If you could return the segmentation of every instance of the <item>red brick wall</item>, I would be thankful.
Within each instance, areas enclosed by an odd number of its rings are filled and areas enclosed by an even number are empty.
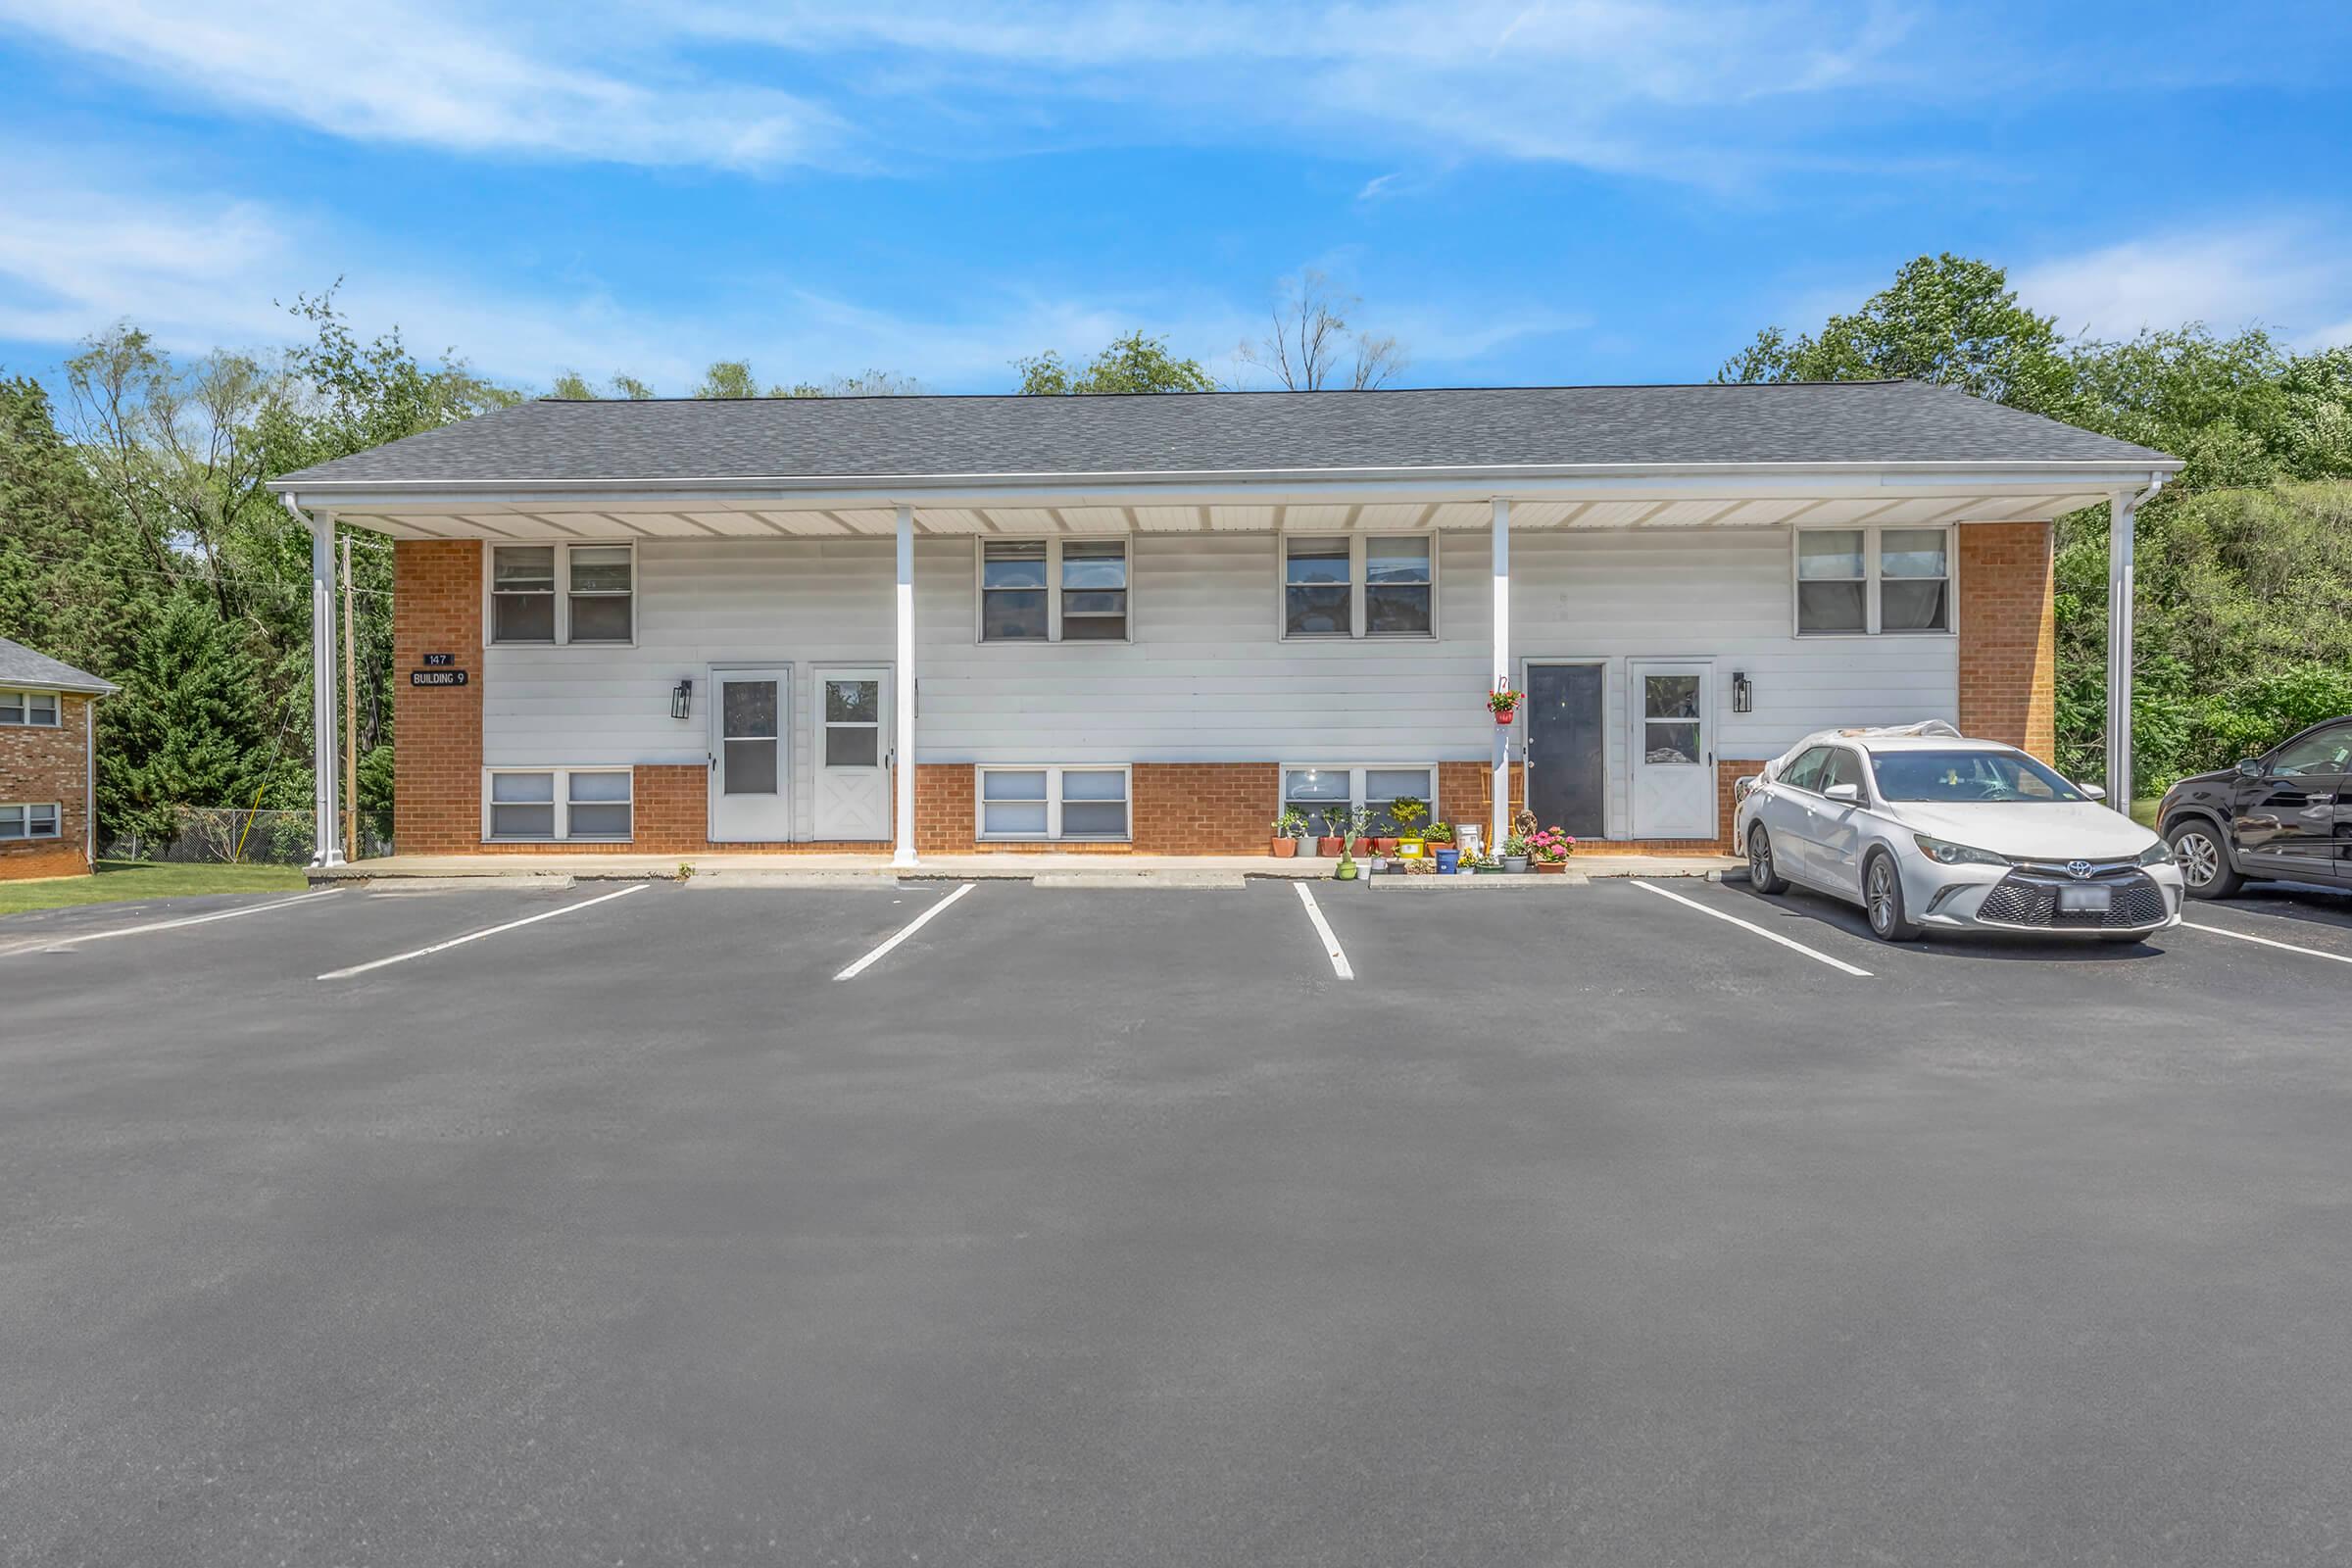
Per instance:
[[[1965,524],[1959,528],[1959,667],[1958,721],[1964,734],[2007,742],[2049,761],[2055,759],[2053,527],[2048,521]]]
[[[0,841],[0,881],[85,874],[90,868],[86,856],[88,760],[84,744],[89,698],[62,695],[59,726],[0,726],[0,804],[59,804],[60,812],[58,839]]]
[[[481,546],[477,541],[395,541],[394,623],[395,846],[401,854],[476,852],[481,846],[482,682]],[[426,652],[454,653],[458,666],[469,670],[470,685],[452,688],[415,688],[408,684],[409,672],[420,668]]]

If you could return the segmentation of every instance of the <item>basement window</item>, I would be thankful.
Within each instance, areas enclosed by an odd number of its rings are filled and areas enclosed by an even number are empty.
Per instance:
[[[58,693],[16,690],[0,690],[0,725],[38,727],[57,727],[61,724],[60,700]]]
[[[490,642],[501,645],[630,644],[634,639],[634,546],[626,544],[569,544],[565,545],[495,545],[490,552]]]
[[[1437,818],[1437,770],[1434,765],[1387,766],[1288,766],[1283,769],[1282,808],[1298,810],[1306,820],[1308,837],[1343,837],[1352,807],[1364,806],[1372,809],[1370,836],[1395,836],[1399,829],[1387,810],[1392,801],[1408,797],[1422,801],[1430,811],[1415,826],[1424,827]]]
[[[1124,765],[1103,766],[986,766],[979,768],[977,836],[983,840],[1123,841],[1129,838],[1130,772]]]
[[[60,835],[61,808],[57,803],[0,805],[0,841],[57,839]]]
[[[633,836],[632,769],[623,768],[501,769],[488,769],[485,796],[485,838],[496,841],[628,841]]]

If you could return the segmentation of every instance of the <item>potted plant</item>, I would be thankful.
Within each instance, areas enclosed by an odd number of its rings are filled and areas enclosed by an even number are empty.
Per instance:
[[[1344,822],[1344,832],[1340,864],[1334,873],[1337,880],[1353,880],[1359,876],[1359,868],[1353,858],[1353,849],[1368,827],[1371,815],[1368,808],[1359,806],[1351,808]]]
[[[1426,801],[1416,797],[1400,796],[1392,800],[1388,809],[1389,817],[1398,830],[1394,850],[1401,857],[1411,858],[1421,857],[1425,851],[1421,825],[1430,815]]]
[[[1503,869],[1515,874],[1528,872],[1530,860],[1530,852],[1527,840],[1516,833],[1505,839],[1501,848],[1501,864]]]
[[[1294,808],[1286,808],[1271,825],[1270,854],[1275,858],[1294,858],[1298,852],[1298,841],[1304,837],[1306,828],[1305,817]]]
[[[1458,868],[1461,853],[1454,843],[1454,835],[1451,825],[1441,821],[1433,821],[1423,832],[1430,854],[1436,858],[1438,871],[1442,874],[1454,874]]]
[[[1560,874],[1565,872],[1567,861],[1574,852],[1577,841],[1557,827],[1543,828],[1528,837],[1527,842],[1534,868],[1539,873]]]
[[[1513,722],[1516,710],[1524,698],[1524,692],[1503,688],[1488,693],[1487,704],[1497,724],[1506,726]]]

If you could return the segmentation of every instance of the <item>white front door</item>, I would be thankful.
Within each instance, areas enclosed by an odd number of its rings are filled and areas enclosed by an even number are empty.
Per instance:
[[[1716,836],[1716,775],[1712,756],[1711,664],[1699,661],[1632,661],[1631,675],[1632,833],[1636,839],[1710,839]]]
[[[820,841],[869,841],[890,839],[893,825],[890,758],[885,741],[891,682],[887,667],[818,668],[813,836]]]
[[[792,837],[789,786],[789,667],[712,669],[710,676],[710,769],[709,837],[714,842],[783,842]]]

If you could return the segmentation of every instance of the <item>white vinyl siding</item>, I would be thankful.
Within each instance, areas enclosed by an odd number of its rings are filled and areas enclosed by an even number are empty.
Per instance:
[[[0,841],[55,839],[60,836],[61,806],[57,803],[20,803],[0,805]]]
[[[497,841],[551,841],[589,840],[624,842],[632,838],[633,773],[629,768],[486,768],[483,830],[485,838]]]
[[[59,727],[61,723],[61,699],[57,692],[11,689],[0,691],[0,725],[38,727]]]
[[[1282,578],[1279,537],[1271,533],[1140,534],[1130,540],[1130,575],[1147,590],[1131,642],[974,643],[974,543],[938,535],[915,540],[919,761],[999,764],[1296,760],[1405,766],[1491,757],[1488,546],[1482,530],[1436,533],[1438,638],[1281,639],[1268,601]],[[890,666],[894,657],[892,539],[874,536],[816,540],[650,540],[636,546],[636,644],[630,647],[495,646],[484,653],[484,762],[525,768],[554,756],[706,766],[711,664],[793,664],[789,756],[796,836],[810,838],[811,760],[819,752],[817,665]],[[1795,636],[1791,609],[1791,541],[1787,528],[1513,532],[1514,658],[1588,660],[1604,665],[1610,831],[1626,832],[1628,658],[1706,657],[1716,661],[1716,756],[1770,759],[1811,729],[1957,715],[1957,646],[1950,635],[1856,640]],[[670,717],[670,689],[682,678],[696,681],[693,715]],[[1732,671],[1754,683],[1753,711],[1730,710]]]
[[[1130,837],[1130,774],[1124,767],[1010,766],[978,768],[975,834],[983,840],[1123,841]]]

